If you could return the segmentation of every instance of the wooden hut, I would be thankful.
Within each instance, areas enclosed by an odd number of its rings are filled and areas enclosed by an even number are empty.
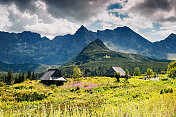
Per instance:
[[[114,77],[114,73],[117,72],[119,72],[122,77],[126,76],[125,75],[125,71],[120,67],[112,67],[106,72],[105,76],[110,77]]]
[[[64,82],[68,82],[67,81],[66,79],[62,77],[61,72],[60,70],[56,69],[49,69],[46,73],[45,72],[43,76],[38,79],[42,81],[41,82],[47,85],[56,84],[57,86],[62,85],[63,85]]]

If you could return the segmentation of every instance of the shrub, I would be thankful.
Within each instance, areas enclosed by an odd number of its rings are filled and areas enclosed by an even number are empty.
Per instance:
[[[160,80],[165,81],[169,80],[167,79],[169,78],[163,78]]]
[[[147,75],[153,75],[154,73],[152,69],[150,68],[148,68],[146,74]]]
[[[78,85],[75,89],[75,91],[80,90],[80,87]]]
[[[125,74],[125,82],[128,82],[129,77],[129,73],[128,69],[126,69]]]
[[[57,87],[55,84],[50,86],[52,90],[56,89]]]
[[[70,88],[70,92],[74,92],[80,90],[80,87],[79,86],[75,86],[77,87]]]
[[[35,92],[31,94],[23,93],[24,94],[18,93],[15,94],[17,102],[18,101],[34,101],[41,100],[47,97],[45,94],[39,94],[36,92]]]
[[[173,89],[171,88],[166,89],[168,88],[166,88],[161,90],[160,89],[160,94],[169,93],[173,93]]]
[[[163,94],[163,90],[160,90],[160,94]]]
[[[15,89],[22,89],[20,90],[25,89],[29,89],[24,85],[19,85],[21,86],[12,87]]]
[[[140,71],[139,67],[136,67],[134,72],[134,76],[140,76]]]
[[[117,82],[121,81],[119,80],[120,76],[120,73],[119,72],[115,72],[114,75],[114,76],[117,80]]]
[[[74,69],[73,73],[73,77],[79,81],[79,78],[83,76],[83,74],[79,68],[78,67],[77,65]]]
[[[161,74],[166,74],[166,71],[161,71]]]
[[[168,76],[172,78],[176,78],[176,61],[171,62],[168,66],[167,71]]]

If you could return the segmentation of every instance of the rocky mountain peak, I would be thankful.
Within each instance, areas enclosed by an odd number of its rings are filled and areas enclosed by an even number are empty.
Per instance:
[[[88,32],[88,29],[82,25],[76,32],[75,34],[79,34]]]

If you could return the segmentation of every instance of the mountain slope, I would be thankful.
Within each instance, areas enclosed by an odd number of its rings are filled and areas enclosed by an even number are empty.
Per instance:
[[[129,54],[118,52],[112,51],[108,49],[100,39],[98,39],[92,42],[81,51],[79,55],[74,58],[69,62],[65,65],[82,65],[86,64],[86,65],[94,63],[103,63],[106,67],[106,64],[116,65],[117,64],[123,64],[125,65],[127,63],[147,63],[164,62],[170,62],[166,60],[160,60],[154,59],[147,57],[135,54]]]
[[[0,60],[3,62],[10,64],[14,64],[31,63],[41,63],[38,61],[41,61],[40,58],[37,57],[37,50],[38,52],[42,44],[46,42],[46,44],[49,40],[49,39],[45,37],[43,39],[40,35],[40,34],[27,31],[20,33],[14,33],[0,32]]]
[[[66,62],[71,59],[75,56],[78,55],[81,50],[91,42],[96,39],[96,34],[91,31],[89,31],[83,26],[81,26],[76,32],[74,35],[58,36],[57,36],[51,41],[55,44],[51,45],[56,47],[54,48],[58,48],[58,52],[60,56],[63,60],[62,63],[65,62]],[[57,46],[54,45],[57,43]],[[58,60],[59,62],[59,59]]]
[[[120,52],[131,53],[136,53],[144,55],[149,55],[148,51],[150,48],[152,44],[152,43],[141,36],[129,28],[125,26],[126,27],[120,27],[113,30],[97,31],[98,38],[102,39],[102,41],[106,43],[107,46],[113,50]]]
[[[93,41],[84,48],[81,52],[81,53],[88,52],[96,51],[97,52],[102,51],[100,52],[105,51],[110,51],[104,44],[100,39],[95,39],[97,40]]]
[[[163,51],[163,52],[170,53],[176,53],[176,34],[172,34],[174,33],[171,34],[165,39],[158,42],[154,42],[153,44],[153,48],[155,49],[159,49]]]
[[[82,64],[87,63],[96,59],[92,56],[94,56],[94,53],[100,53],[105,52],[105,53],[110,51],[103,43],[101,40],[98,39],[94,41],[89,44],[87,44],[89,45],[85,47],[75,59],[72,60],[76,62],[75,64]]]
[[[27,72],[29,70],[33,71],[39,67],[40,66],[42,65],[38,64],[28,64],[30,63],[22,64],[7,64],[0,61],[0,71],[3,72],[1,71],[6,72],[7,72],[11,70],[12,68],[14,72],[24,72],[22,71]]]
[[[151,54],[152,52],[155,56],[156,54],[158,58],[163,58],[171,60],[176,60],[176,34],[173,34],[173,33],[169,35],[166,39],[156,42],[155,41],[152,45],[152,47]]]

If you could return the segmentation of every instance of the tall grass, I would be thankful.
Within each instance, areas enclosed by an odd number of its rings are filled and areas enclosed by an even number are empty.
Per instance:
[[[125,83],[122,78],[118,84],[115,78],[95,78],[83,78],[79,83],[70,79],[65,85],[60,87],[52,86],[47,87],[35,81],[31,81],[25,82],[21,84],[17,84],[12,86],[0,87],[3,90],[0,90],[1,94],[0,99],[0,117],[176,117],[176,80],[164,81],[148,81],[137,79],[129,79],[129,83]],[[42,100],[32,101],[27,101],[15,100],[20,97],[14,97],[17,92],[21,95],[22,94],[30,95],[35,92],[38,94],[42,94],[44,93],[47,97]],[[174,90],[172,92],[166,91],[171,88]],[[5,97],[9,99],[3,101],[1,100]],[[163,91],[161,94],[161,89]]]
[[[30,106],[30,105],[17,106],[6,110],[1,110],[0,112],[0,116],[2,117],[6,117],[10,116],[15,117],[29,117],[33,116],[44,117],[90,117],[123,117],[121,116],[130,117],[175,117],[176,115],[176,106],[175,99],[169,100],[171,99],[166,96],[162,95],[156,99],[160,99],[158,101],[154,100],[142,101],[142,100],[137,103],[135,102],[131,102],[118,104],[111,104],[111,102],[107,101],[101,102],[97,102],[77,103],[73,103],[67,102],[63,103],[59,102],[47,102]]]

